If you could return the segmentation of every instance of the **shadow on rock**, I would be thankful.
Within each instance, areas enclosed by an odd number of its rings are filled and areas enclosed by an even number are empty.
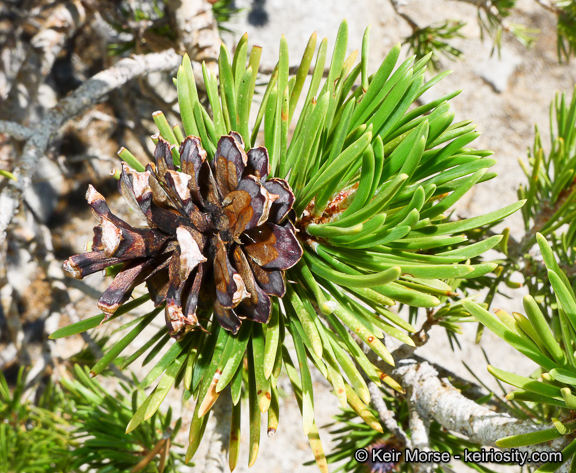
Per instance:
[[[252,6],[249,13],[247,18],[250,25],[261,27],[264,26],[269,22],[269,16],[265,8],[266,0],[252,0]]]

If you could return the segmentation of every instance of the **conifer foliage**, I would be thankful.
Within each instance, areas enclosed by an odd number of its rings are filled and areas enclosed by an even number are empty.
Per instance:
[[[211,408],[222,395],[233,401],[230,464],[233,469],[237,459],[242,392],[248,398],[250,426],[250,466],[257,458],[261,417],[266,413],[269,433],[277,430],[279,417],[277,380],[283,370],[288,374],[302,413],[302,426],[321,470],[328,470],[314,415],[314,395],[310,367],[315,366],[333,387],[336,398],[379,432],[383,428],[367,407],[370,400],[366,379],[398,389],[398,384],[370,362],[363,346],[391,365],[395,361],[383,342],[385,334],[413,347],[414,326],[395,310],[400,306],[431,308],[441,305],[462,312],[458,287],[464,281],[483,276],[497,267],[477,258],[500,242],[498,234],[470,243],[465,232],[499,221],[523,206],[521,201],[495,212],[465,220],[451,221],[450,208],[474,185],[493,178],[491,152],[469,147],[478,135],[470,121],[455,122],[449,103],[458,91],[418,106],[416,101],[447,74],[443,73],[426,80],[430,56],[398,62],[401,45],[394,46],[375,73],[368,72],[369,29],[360,49],[347,57],[348,31],[346,21],[340,25],[331,60],[327,56],[327,41],[311,36],[295,75],[289,76],[288,44],[282,36],[278,63],[265,88],[258,111],[251,115],[261,51],[257,45],[249,49],[247,35],[241,38],[232,56],[222,44],[217,78],[205,65],[202,72],[209,103],[202,105],[189,58],[185,56],[175,78],[182,122],[171,127],[161,112],[153,114],[157,126],[155,163],[145,163],[123,148],[119,188],[136,218],[131,224],[116,218],[98,192],[90,187],[86,196],[98,220],[91,252],[69,258],[64,268],[76,278],[105,267],[115,277],[98,303],[104,313],[59,330],[51,336],[59,338],[87,330],[114,319],[151,299],[157,308],[125,326],[125,336],[111,346],[89,372],[95,377],[127,350],[124,366],[169,344],[169,348],[138,387],[157,386],[139,406],[126,428],[129,433],[154,415],[173,386],[183,386],[185,400],[194,400],[187,457],[190,461],[200,444]],[[162,310],[168,324],[130,353],[130,345]],[[128,302],[132,289],[145,281],[149,293]],[[305,81],[312,66],[311,81]]]

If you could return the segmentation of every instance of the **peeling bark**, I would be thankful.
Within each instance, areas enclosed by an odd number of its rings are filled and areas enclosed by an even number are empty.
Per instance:
[[[553,426],[536,424],[528,420],[521,420],[504,413],[498,413],[465,397],[445,379],[441,380],[438,376],[438,372],[427,362],[418,362],[412,359],[399,359],[396,368],[386,368],[382,362],[378,363],[380,367],[385,369],[388,374],[398,381],[410,396],[409,400],[412,405],[417,406],[418,414],[422,417],[435,420],[446,429],[465,436],[471,441],[484,446],[495,446],[498,439],[509,436],[523,434],[553,428]],[[526,451],[558,451],[565,447],[568,439],[560,438],[545,445],[539,445],[521,448]]]
[[[208,68],[216,73],[219,51],[221,42],[216,21],[212,13],[211,7],[207,1],[203,0],[169,0],[168,5],[169,9],[172,13],[181,47],[190,57],[192,61],[199,63],[205,62]]]

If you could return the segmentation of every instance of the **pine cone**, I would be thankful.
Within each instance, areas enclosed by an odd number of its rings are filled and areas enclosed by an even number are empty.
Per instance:
[[[181,170],[177,171],[173,163],[170,145],[160,137],[155,152],[155,165],[149,162],[145,172],[137,172],[123,162],[119,184],[120,190],[131,209],[148,223],[149,228],[136,228],[112,214],[105,200],[90,184],[87,194],[87,200],[100,224],[94,228],[94,238],[91,252],[70,257],[64,264],[65,272],[78,279],[117,263],[123,263],[121,270],[99,300],[98,305],[108,318],[128,299],[136,286],[145,281],[155,305],[166,302],[165,315],[169,333],[176,338],[196,328],[202,328],[196,312],[199,307],[213,307],[215,316],[222,327],[236,334],[243,318],[267,324],[271,313],[271,295],[282,297],[285,292],[284,271],[298,262],[302,255],[302,249],[296,237],[294,227],[287,217],[294,202],[294,194],[285,180],[276,178],[268,179],[269,169],[268,153],[265,147],[252,148],[246,154],[241,136],[234,131],[219,140],[214,161],[208,162],[198,137],[188,136],[180,146]]]

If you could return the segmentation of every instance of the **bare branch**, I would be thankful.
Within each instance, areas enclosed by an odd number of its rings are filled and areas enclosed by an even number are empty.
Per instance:
[[[417,386],[407,384],[404,388],[408,402],[409,414],[409,426],[413,448],[422,451],[430,451],[429,433],[431,418],[431,414],[419,404],[417,393]],[[414,469],[415,473],[431,473],[434,471],[432,463],[416,463]]]
[[[472,441],[484,446],[495,446],[497,440],[503,437],[528,433],[551,428],[549,425],[538,425],[530,421],[516,419],[507,414],[495,412],[484,406],[478,404],[464,396],[446,380],[439,379],[437,371],[427,362],[418,362],[412,359],[399,359],[396,368],[392,368],[379,361],[374,360],[384,371],[398,381],[410,396],[410,402],[417,407],[419,415],[426,418],[434,419],[445,428],[465,436]],[[545,445],[525,447],[526,451],[561,450],[566,444],[566,439],[558,439]]]
[[[412,449],[412,443],[410,439],[403,430],[395,418],[395,413],[389,410],[384,399],[383,398],[379,388],[374,382],[369,382],[368,386],[372,405],[377,410],[379,418],[389,432],[392,433],[404,448]]]
[[[529,420],[521,420],[504,413],[495,412],[485,405],[481,405],[466,397],[445,378],[440,379],[437,369],[424,359],[413,354],[415,348],[404,345],[392,352],[396,366],[393,367],[384,362],[371,350],[366,353],[370,361],[384,373],[397,381],[409,397],[410,407],[414,406],[422,420],[436,420],[443,428],[467,437],[471,441],[483,446],[496,446],[496,441],[504,437],[529,433],[554,428],[554,425],[536,424]],[[564,438],[560,438],[543,445],[542,444],[519,448],[526,452],[541,451],[560,451],[570,442]],[[413,447],[418,447],[412,437]]]
[[[433,326],[437,325],[441,320],[434,318],[435,311],[432,309],[426,309],[426,320],[422,326],[419,331],[411,335],[411,337],[417,347],[422,346],[428,342],[429,338],[429,332]]]
[[[5,119],[22,120],[27,116],[29,107],[36,99],[40,85],[44,82],[45,77],[51,70],[55,60],[68,39],[84,24],[87,16],[81,1],[73,1],[57,5],[51,12],[39,31],[31,38],[29,52],[20,69],[15,80],[12,85],[7,99],[0,113],[0,117]]]
[[[65,123],[73,117],[81,113],[96,103],[109,92],[120,87],[130,80],[145,74],[162,71],[174,71],[180,63],[180,57],[172,50],[160,53],[155,53],[127,58],[120,61],[114,66],[95,75],[84,83],[69,96],[65,98],[49,111],[35,129],[35,132],[26,143],[22,155],[14,173],[19,181],[10,181],[0,195],[0,244],[5,240],[7,227],[18,209],[24,190],[30,186],[39,159],[44,155],[51,137]]]
[[[33,130],[30,128],[11,121],[0,120],[0,134],[5,133],[18,140],[24,141],[29,139],[33,135]]]
[[[418,406],[414,403],[410,402],[409,409],[409,425],[411,433],[411,437],[414,448],[423,451],[430,451],[429,440],[429,430],[430,422],[428,418],[420,415]],[[431,473],[434,471],[433,464],[429,463],[416,463],[414,469],[415,473]]]
[[[99,299],[102,293],[98,290],[93,287],[89,284],[81,280],[74,279],[69,277],[63,277],[62,282],[69,288],[74,288],[82,292],[87,296],[95,300]]]
[[[220,46],[221,42],[216,21],[212,13],[212,9],[209,3],[205,0],[169,0],[168,5],[175,23],[182,49],[187,52],[191,59],[201,64],[204,61],[209,68],[216,69]]]
[[[409,422],[411,432],[411,436],[414,448],[417,448],[421,450],[429,450],[429,420],[422,417],[418,412],[417,406],[411,403]]]

